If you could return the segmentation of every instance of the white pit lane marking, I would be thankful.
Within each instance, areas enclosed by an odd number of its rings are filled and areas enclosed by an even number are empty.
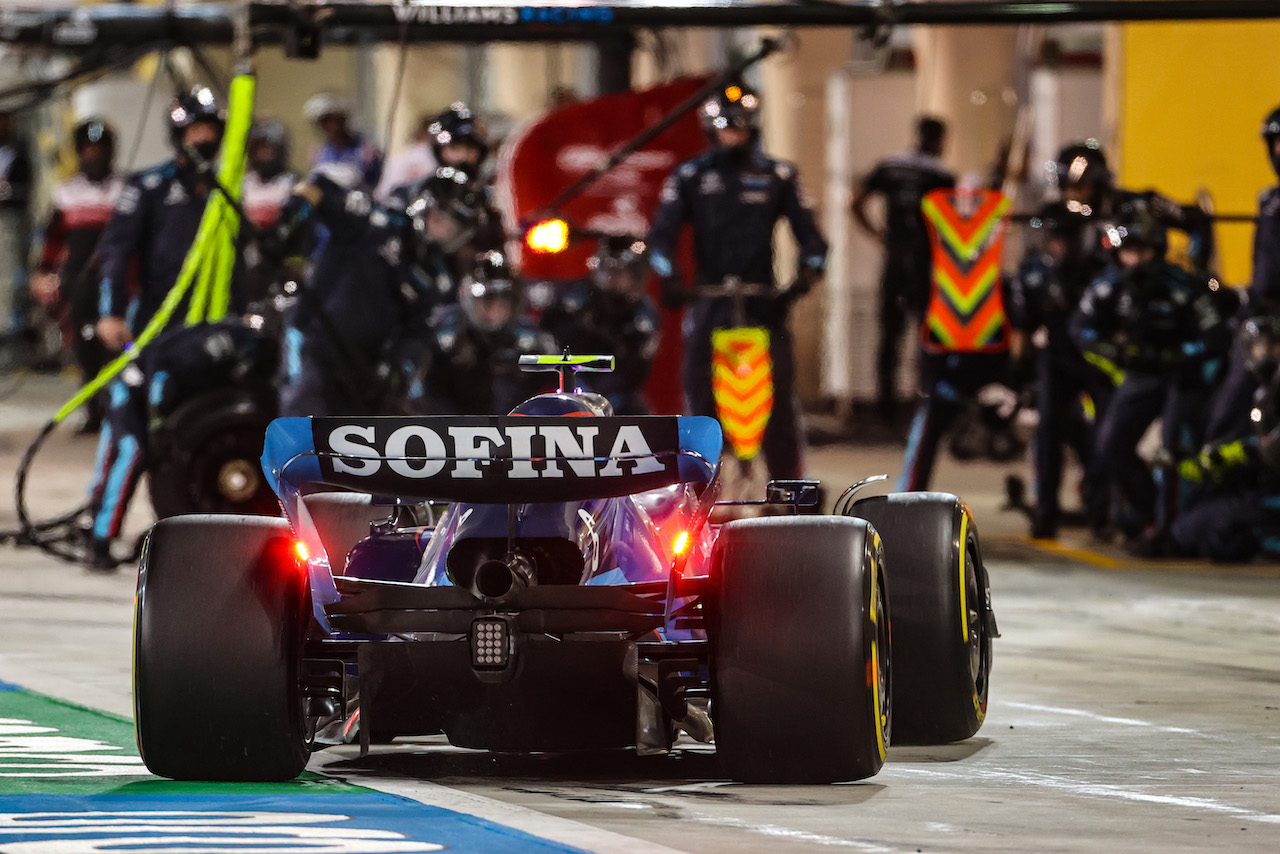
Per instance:
[[[0,815],[0,841],[6,854],[106,854],[123,851],[151,854],[210,854],[241,851],[250,854],[419,854],[444,850],[442,844],[410,840],[398,832],[375,829],[333,826],[349,820],[349,815],[275,812],[199,812],[124,810],[114,811],[12,813]],[[48,838],[21,842],[4,840],[6,836],[39,835]]]
[[[1079,781],[1053,775],[1024,772],[971,769],[962,773],[916,767],[896,766],[893,773],[966,781],[977,779],[1037,787],[1087,797],[1094,797],[1173,807],[1233,816],[1242,819],[1280,825],[1280,816],[1230,804],[1210,798],[1191,796],[1161,795],[1124,788],[1116,785]]]
[[[830,836],[767,823],[755,823],[740,819],[728,817],[717,817],[694,813],[689,813],[683,819],[704,824],[739,829],[751,833],[788,841],[804,842],[833,847],[851,848],[873,854],[891,854],[896,851],[902,850],[879,843]]]
[[[613,832],[572,820],[546,814],[522,806],[424,781],[376,779],[329,774],[328,776],[372,789],[409,798],[417,802],[470,815],[518,830],[547,841],[603,854],[687,854],[687,852]],[[323,764],[313,762],[309,770],[325,773]],[[341,760],[341,756],[333,756],[331,761]],[[327,757],[317,754],[313,759]]]
[[[37,722],[20,719],[0,718],[0,778],[42,779],[72,777],[95,777],[150,776],[139,756],[122,753],[122,748],[96,740],[64,735],[55,728],[42,726]]]
[[[1086,710],[1008,701],[1001,701],[999,705],[1006,707],[1088,719],[1096,722],[1153,729],[1157,731],[1178,734],[1205,735],[1199,731],[1193,729],[1167,726],[1137,719],[1101,715]]]

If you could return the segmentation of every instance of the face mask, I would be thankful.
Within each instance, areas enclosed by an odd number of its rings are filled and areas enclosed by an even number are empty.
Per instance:
[[[196,170],[202,172],[211,169],[219,151],[220,142],[214,141],[204,141],[194,145],[186,144],[184,147],[191,159]]]
[[[99,182],[109,176],[111,169],[111,162],[106,158],[99,157],[95,158],[82,160],[80,163],[80,170],[90,181]]]
[[[284,172],[284,164],[280,158],[273,158],[263,161],[255,161],[252,165],[252,169],[259,177],[265,181],[270,181]]]

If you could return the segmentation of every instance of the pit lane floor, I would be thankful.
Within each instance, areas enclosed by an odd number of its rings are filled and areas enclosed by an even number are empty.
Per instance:
[[[709,749],[689,743],[671,757],[638,758],[625,753],[520,757],[455,750],[435,739],[399,744],[362,758],[350,747],[317,753],[311,770],[508,826],[557,843],[595,851],[794,852],[845,849],[856,851],[1055,851],[1278,850],[1280,843],[1280,592],[1274,568],[1221,569],[1200,565],[1158,570],[1107,554],[1033,548],[1021,536],[1022,520],[998,512],[1002,469],[943,464],[936,486],[966,494],[982,529],[1002,639],[997,641],[988,720],[975,739],[942,748],[892,748],[882,774],[864,783],[821,787],[742,786],[724,780]],[[96,577],[33,552],[0,548],[0,680],[129,718],[133,572]],[[33,477],[37,510],[68,507],[80,493],[92,457],[91,439],[57,438]],[[896,472],[898,449],[830,446],[811,452],[811,468],[842,482],[879,471]],[[0,481],[12,474],[28,428],[13,412],[0,404],[0,425],[13,425],[0,439]],[[146,526],[145,501],[138,501],[130,525],[137,531]],[[0,513],[0,528],[12,525],[8,507]]]

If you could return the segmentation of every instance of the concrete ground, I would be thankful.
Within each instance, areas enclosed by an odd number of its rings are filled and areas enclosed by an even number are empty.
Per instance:
[[[1073,531],[1056,546],[1029,541],[1020,515],[1002,512],[1004,475],[1026,469],[942,461],[934,486],[964,495],[980,525],[1002,637],[996,644],[989,713],[982,731],[964,743],[938,748],[891,748],[884,771],[862,784],[808,787],[743,786],[726,782],[708,749],[689,744],[669,758],[610,755],[510,757],[455,750],[434,740],[394,745],[361,759],[353,748],[330,749],[313,757],[312,769],[522,827],[595,851],[806,852],[835,849],[862,851],[1272,851],[1280,849],[1280,595],[1275,567],[1134,563],[1115,550],[1099,550]],[[127,716],[131,714],[130,675],[133,572],[96,576],[28,550],[0,549],[0,599],[9,605],[0,626],[0,680]],[[37,515],[67,508],[79,498],[93,454],[92,439],[58,435],[33,471],[31,493]],[[68,390],[58,381],[37,378],[0,403],[0,482],[12,474],[25,441]],[[811,449],[810,468],[837,487],[880,471],[896,476],[900,447],[824,445]],[[135,532],[147,526],[145,501],[138,501],[129,522]],[[12,509],[0,507],[0,529],[12,526]]]

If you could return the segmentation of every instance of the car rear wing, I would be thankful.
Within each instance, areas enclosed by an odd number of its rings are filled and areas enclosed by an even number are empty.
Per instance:
[[[721,428],[714,418],[695,416],[577,417],[514,416],[348,417],[277,418],[268,426],[261,465],[274,490],[289,507],[289,494],[306,493],[326,484],[388,496],[479,503],[525,503],[587,500],[633,494],[681,482],[709,482],[714,477],[722,445]]]
[[[475,503],[506,504],[589,500],[633,494],[680,482],[713,482],[723,439],[718,421],[707,417],[649,416],[645,417],[555,416],[447,417],[296,417],[275,419],[267,428],[261,465],[295,529],[299,551],[307,563],[314,617],[326,631],[330,628],[324,608],[341,599],[332,573],[337,555],[330,556],[302,496],[331,485],[379,495]]]

